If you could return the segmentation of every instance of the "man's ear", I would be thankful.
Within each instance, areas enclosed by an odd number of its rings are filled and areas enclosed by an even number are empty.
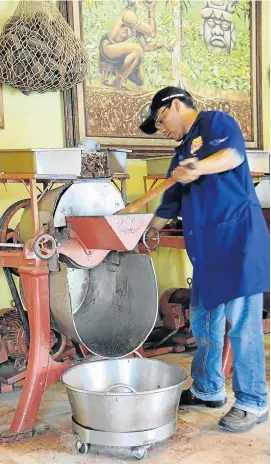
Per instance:
[[[178,111],[180,108],[180,104],[181,104],[180,100],[176,99],[175,98],[172,102],[172,103],[171,107],[172,106]]]

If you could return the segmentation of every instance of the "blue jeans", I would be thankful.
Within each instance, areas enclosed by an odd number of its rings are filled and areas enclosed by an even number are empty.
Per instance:
[[[191,374],[194,381],[190,390],[197,397],[203,400],[223,400],[226,396],[224,376],[222,372],[222,357],[226,320],[230,323],[229,336],[234,358],[233,373],[233,389],[235,396],[235,407],[258,415],[267,410],[267,401],[263,322],[263,294],[259,294],[248,297],[241,297],[221,305],[210,311],[205,309],[201,301],[194,307],[190,308],[190,320],[193,334],[197,341],[198,348],[191,367]]]

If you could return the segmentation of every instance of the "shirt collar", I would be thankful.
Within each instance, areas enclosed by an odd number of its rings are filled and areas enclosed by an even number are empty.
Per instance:
[[[180,143],[176,148],[177,151],[180,147],[182,147],[185,142],[192,137],[193,133],[194,130],[196,126],[203,117],[204,113],[204,111],[202,111],[198,113],[197,117],[190,128],[187,134],[186,133],[182,139],[181,139]]]

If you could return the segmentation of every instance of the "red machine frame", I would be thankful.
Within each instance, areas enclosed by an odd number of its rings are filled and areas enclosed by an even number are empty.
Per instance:
[[[31,338],[29,352],[28,363],[23,387],[15,414],[9,429],[6,433],[0,434],[0,443],[13,442],[33,435],[33,429],[43,393],[56,381],[60,378],[61,374],[72,365],[72,361],[57,362],[50,356],[50,317],[49,294],[49,272],[48,261],[39,259],[32,250],[32,240],[20,250],[0,250],[0,267],[17,268],[22,280],[25,302],[27,309]],[[38,201],[54,183],[65,183],[70,182],[74,179],[45,179],[46,187],[38,199],[37,184],[44,181],[36,178],[34,174],[0,174],[0,183],[23,183],[29,192],[34,233],[34,240],[40,232],[38,205]],[[125,174],[117,174],[112,177],[112,181],[120,180],[122,193],[124,190],[123,183],[129,176]],[[18,205],[18,210],[28,203]]]

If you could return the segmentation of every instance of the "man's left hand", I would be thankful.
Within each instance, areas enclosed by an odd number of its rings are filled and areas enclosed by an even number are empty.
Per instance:
[[[181,162],[179,166],[172,172],[172,177],[176,182],[180,182],[185,184],[190,183],[196,180],[200,177],[201,173],[200,167],[200,163],[197,158],[190,158]]]

